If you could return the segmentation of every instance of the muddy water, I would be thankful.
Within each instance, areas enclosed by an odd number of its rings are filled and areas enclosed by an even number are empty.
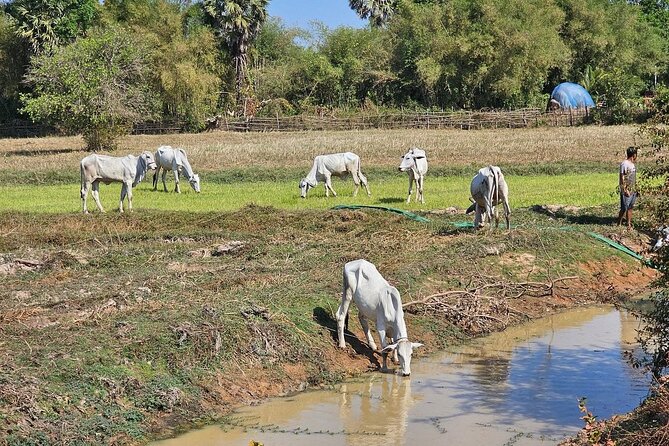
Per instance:
[[[343,384],[332,391],[312,391],[238,410],[226,426],[213,426],[154,444],[154,446],[219,445],[248,445],[252,439],[267,446],[334,445],[376,446],[380,444],[407,445],[553,445],[573,434],[582,426],[577,400],[585,395],[591,412],[601,418],[628,411],[637,406],[647,392],[647,378],[626,364],[622,351],[636,348],[634,341],[637,321],[626,313],[607,308],[593,308],[558,315],[482,339],[456,351],[413,361],[411,378],[403,378],[392,374],[372,373],[360,380]]]

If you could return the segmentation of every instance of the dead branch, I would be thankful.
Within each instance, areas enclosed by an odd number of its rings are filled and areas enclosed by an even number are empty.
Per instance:
[[[416,312],[424,311],[443,313],[445,317],[458,326],[470,332],[487,332],[497,328],[505,328],[514,317],[521,316],[528,319],[533,317],[529,314],[508,305],[510,301],[524,296],[533,297],[554,296],[558,284],[567,280],[577,279],[577,276],[567,276],[544,282],[529,281],[523,282],[507,282],[496,280],[473,287],[471,281],[464,290],[453,290],[432,294],[420,299],[413,300],[403,304],[403,308]]]

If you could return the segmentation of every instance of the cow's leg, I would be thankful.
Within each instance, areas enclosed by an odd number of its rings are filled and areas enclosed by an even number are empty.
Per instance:
[[[383,322],[377,319],[377,331],[380,339],[381,345],[383,363],[382,364],[382,370],[384,371],[388,370],[387,361],[388,353],[383,351],[388,344],[386,337],[386,330],[385,326]]]
[[[105,212],[101,204],[99,196],[99,181],[94,181],[92,184],[92,191],[91,193],[93,197],[97,207],[101,213]]]
[[[387,328],[386,333],[386,335],[389,340],[389,343],[387,340],[387,344],[393,343],[397,342],[396,335],[394,331],[390,328]],[[395,363],[399,363],[397,348],[394,348],[392,352],[392,361]]]
[[[414,180],[413,175],[410,173],[409,172],[408,178],[409,182],[408,191],[408,196],[406,202],[406,203],[410,203],[412,192],[412,188]]]
[[[162,166],[158,165],[155,170],[153,176],[152,185],[153,183],[153,190],[156,191],[158,182],[159,174],[161,167]]]
[[[362,327],[366,337],[368,344],[372,350],[377,350],[377,346],[373,338],[369,325],[367,318],[361,313],[358,314],[360,323]]]
[[[123,203],[128,193],[126,184],[124,181],[121,186],[120,200],[119,205],[119,212],[122,213],[124,212],[123,205]]]
[[[81,196],[83,208],[83,212],[84,214],[88,214],[87,203],[87,199],[89,191],[91,187],[91,183],[87,182],[86,182],[82,185],[81,192]]]
[[[132,211],[132,205],[133,191],[132,184],[128,184],[126,187],[127,192],[128,204],[128,211]]]
[[[486,218],[487,220],[489,225],[489,229],[492,230],[493,208],[493,207],[490,200],[488,196],[484,196],[485,206],[485,216],[483,217],[484,223],[485,223]]]
[[[332,193],[335,198],[337,195],[333,188],[332,189],[331,175],[327,175],[325,179],[326,197],[329,197],[328,190],[329,189]]]
[[[358,173],[358,177],[361,183],[365,188],[368,196],[371,196],[371,194],[370,190],[368,186],[368,182],[366,178],[362,172],[360,170]]]
[[[506,229],[510,231],[510,207],[508,201],[508,199],[505,195],[503,203],[505,215],[506,225]]]
[[[357,172],[353,171],[352,173],[352,177],[354,185],[354,188],[353,197],[356,197],[358,193],[360,182]]]
[[[162,181],[164,189],[164,192],[168,192],[168,187],[167,189],[166,181],[167,169],[164,168],[162,174]]]
[[[174,174],[175,182],[175,191],[176,193],[180,193],[179,176],[179,171],[178,166],[177,168],[173,170]]]
[[[482,225],[483,215],[483,211],[481,206],[477,203],[475,203],[475,212],[474,227],[477,231]]]
[[[419,175],[417,181],[417,201],[419,196],[421,201],[419,202],[424,203],[423,189],[424,177],[421,175]]]
[[[345,324],[348,311],[352,298],[352,290],[345,285],[342,295],[341,302],[336,314],[339,346],[341,348],[345,348],[344,329]]]

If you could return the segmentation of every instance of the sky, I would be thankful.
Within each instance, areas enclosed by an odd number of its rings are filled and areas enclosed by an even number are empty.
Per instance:
[[[315,20],[322,22],[330,28],[335,28],[341,26],[364,27],[367,22],[360,19],[353,10],[349,7],[348,0],[270,0],[268,6],[268,12],[270,16],[282,18],[285,25],[289,27],[299,27],[305,29],[310,29],[310,21]]]

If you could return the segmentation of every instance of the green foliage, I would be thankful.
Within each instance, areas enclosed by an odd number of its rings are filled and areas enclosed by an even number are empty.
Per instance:
[[[669,151],[669,114],[663,113],[669,95],[666,89],[661,89],[658,93],[659,102],[666,101],[658,107],[659,113],[648,123],[640,127],[639,136],[643,139],[642,154],[646,153],[655,160],[651,167],[644,169],[643,174],[645,180],[655,180],[656,187],[646,187],[643,191],[648,200],[656,223],[666,223],[669,219],[669,164],[667,156]],[[652,310],[641,312],[642,323],[639,332],[639,341],[646,355],[641,358],[634,358],[635,365],[647,367],[657,379],[669,365],[669,291],[666,287],[669,280],[669,251],[665,245],[660,250],[655,262],[659,264],[662,276],[660,281],[665,288],[652,297]]]
[[[25,68],[28,64],[29,52],[27,47],[16,34],[16,29],[9,16],[0,11],[0,122],[8,120],[15,116],[19,105],[19,93],[22,88],[22,79],[25,72]]]
[[[429,105],[464,108],[523,106],[534,100],[546,81],[548,72],[566,63],[565,48],[558,33],[564,14],[552,3],[533,1],[529,2],[513,1],[480,0],[475,2],[465,1],[419,5],[404,2],[389,27],[395,39],[393,64],[399,72],[405,95]]]
[[[162,103],[162,117],[170,120],[185,121],[189,129],[198,130],[202,128],[206,118],[214,114],[218,104],[219,94],[221,84],[219,60],[216,42],[213,34],[209,28],[202,25],[199,15],[200,9],[195,6],[183,11],[177,4],[164,0],[145,0],[131,3],[114,1],[108,3],[108,13],[114,21],[119,21],[133,30],[144,44],[149,48],[152,84]]]
[[[570,52],[571,66],[559,71],[556,80],[586,79],[591,86],[587,88],[596,100],[606,102],[607,107],[612,107],[612,122],[630,121],[629,108],[638,102],[643,91],[651,84],[651,80],[658,67],[666,63],[667,53],[659,31],[642,18],[638,7],[627,2],[598,0],[557,0],[558,5],[564,10],[565,16],[561,31],[562,37]]]
[[[89,149],[96,150],[112,147],[116,138],[127,132],[132,124],[154,116],[156,102],[147,82],[149,56],[145,47],[124,30],[108,30],[80,40],[71,45],[57,49],[53,55],[42,55],[33,59],[27,79],[34,87],[34,93],[22,96],[24,110],[32,119],[50,122],[68,132],[82,133]]]
[[[636,366],[648,368],[652,373],[655,378],[659,378],[664,370],[669,366],[669,290],[666,289],[655,294],[652,298],[652,310],[639,314],[642,322],[641,327],[638,331],[638,337],[640,344],[647,356],[640,358],[636,358],[634,363]],[[666,256],[663,263],[666,265],[668,260]]]
[[[669,54],[669,3],[665,0],[639,0],[638,3],[646,20],[659,34],[662,38],[663,42],[664,54]],[[669,83],[669,61],[665,60],[657,66],[657,72],[660,82],[663,82],[665,85]]]
[[[392,97],[390,88],[395,78],[389,69],[391,56],[387,34],[375,29],[356,29],[343,27],[324,33],[318,50],[338,72],[338,93],[337,104],[345,106],[349,105],[358,106],[365,98],[369,98],[373,101],[385,101]]]
[[[54,50],[57,46],[71,42],[77,37],[84,34],[93,23],[97,14],[97,1],[93,0],[16,0],[8,4],[7,11],[15,20],[17,28],[17,34],[28,41],[34,53],[49,52]]]
[[[581,82],[598,102],[604,102],[610,110],[595,112],[594,119],[606,123],[628,122],[640,118],[635,110],[643,93],[669,81],[669,12],[665,1],[541,0],[350,0],[349,5],[372,25],[362,29],[343,27],[332,30],[315,23],[312,32],[283,26],[280,20],[266,17],[268,0],[208,0],[193,3],[174,0],[107,0],[101,5],[94,0],[13,0],[4,7],[9,15],[0,17],[0,120],[16,117],[18,92],[35,93],[32,86],[19,84],[31,53],[50,52],[86,34],[95,23],[103,29],[128,28],[147,47],[150,84],[160,103],[160,119],[187,123],[189,130],[202,129],[205,119],[225,108],[246,115],[310,113],[337,108],[347,111],[382,108],[459,109],[545,107],[547,93],[561,81]]]
[[[653,105],[657,112],[661,116],[669,116],[669,87],[662,86],[657,89],[655,97],[653,101]]]
[[[640,92],[644,90],[645,85],[641,79],[635,76],[623,71],[619,68],[616,68],[599,78],[592,92],[597,101],[605,104],[606,108],[602,111],[607,114],[600,119],[607,124],[616,124],[632,122],[636,113],[641,107],[641,96]]]

